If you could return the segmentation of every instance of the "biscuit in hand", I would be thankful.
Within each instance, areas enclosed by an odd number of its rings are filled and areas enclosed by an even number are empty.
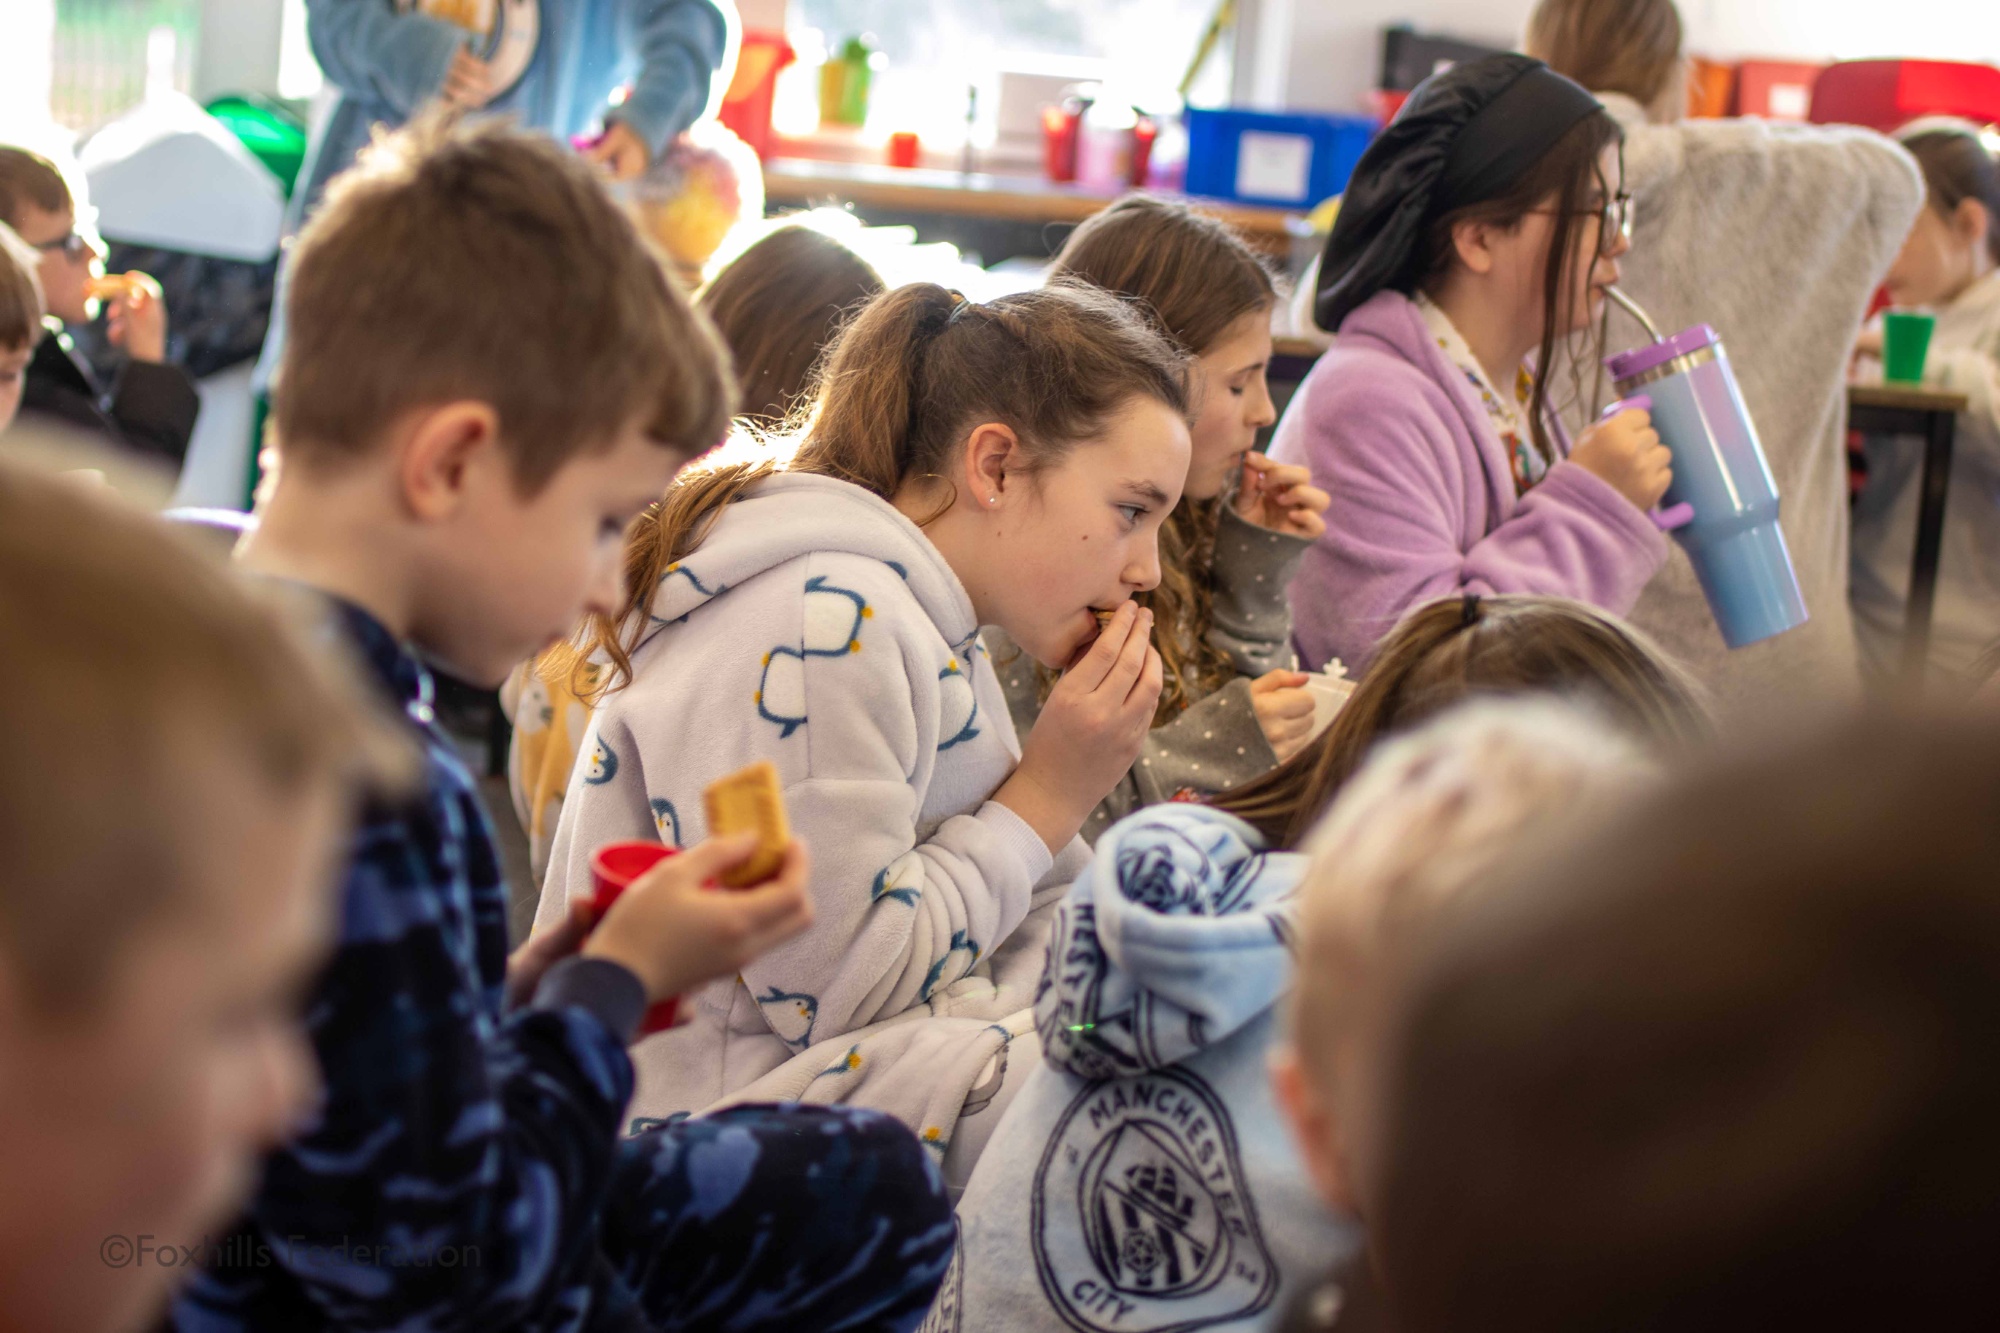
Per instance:
[[[703,793],[709,836],[715,837],[754,833],[759,841],[752,857],[719,877],[724,886],[744,889],[771,879],[782,866],[785,850],[791,840],[776,769],[770,761],[760,761],[710,784]]]

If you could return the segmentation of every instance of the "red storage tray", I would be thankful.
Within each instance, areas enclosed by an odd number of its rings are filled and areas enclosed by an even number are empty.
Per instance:
[[[1781,121],[1806,121],[1811,110],[1813,90],[1825,67],[1813,63],[1749,60],[1741,63],[1737,70],[1734,113],[1741,116]]]
[[[2000,68],[1984,64],[1905,59],[1842,62],[1826,69],[1815,86],[1811,119],[1817,123],[1856,124],[1888,133],[1919,117],[1930,115],[1960,116],[1983,124],[2000,120]]]

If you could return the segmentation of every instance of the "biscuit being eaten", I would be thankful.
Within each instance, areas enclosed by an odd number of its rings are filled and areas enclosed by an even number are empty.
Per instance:
[[[129,275],[121,274],[109,274],[91,278],[86,282],[86,295],[88,299],[104,301],[122,299],[130,296],[137,284],[136,280]]]
[[[780,869],[790,837],[777,771],[770,761],[760,761],[710,784],[703,793],[709,837],[754,833],[759,841],[751,858],[720,876],[720,883],[731,888],[748,888],[772,878]]]
[[[1108,628],[1117,615],[1117,611],[1093,610],[1093,614],[1098,622],[1100,632]]]

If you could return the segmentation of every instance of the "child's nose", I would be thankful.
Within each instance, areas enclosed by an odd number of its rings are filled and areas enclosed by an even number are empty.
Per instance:
[[[1128,587],[1140,592],[1149,591],[1157,587],[1161,580],[1161,570],[1156,537],[1149,536],[1143,543],[1139,551],[1124,573],[1123,581]]]
[[[1275,423],[1278,415],[1266,381],[1260,377],[1254,383],[1250,394],[1251,402],[1251,415],[1249,419],[1252,425],[1261,430]]]

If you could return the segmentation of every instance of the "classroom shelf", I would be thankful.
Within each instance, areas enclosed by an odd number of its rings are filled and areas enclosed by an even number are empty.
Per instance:
[[[850,206],[863,214],[942,217],[1036,225],[1081,223],[1119,196],[1050,182],[1036,176],[995,174],[776,157],[764,165],[766,199],[769,206],[807,207],[830,202]],[[1190,203],[1237,228],[1249,242],[1272,255],[1283,256],[1289,253],[1294,225],[1304,222],[1301,214],[1288,210],[1254,207],[1217,200],[1190,198]]]

